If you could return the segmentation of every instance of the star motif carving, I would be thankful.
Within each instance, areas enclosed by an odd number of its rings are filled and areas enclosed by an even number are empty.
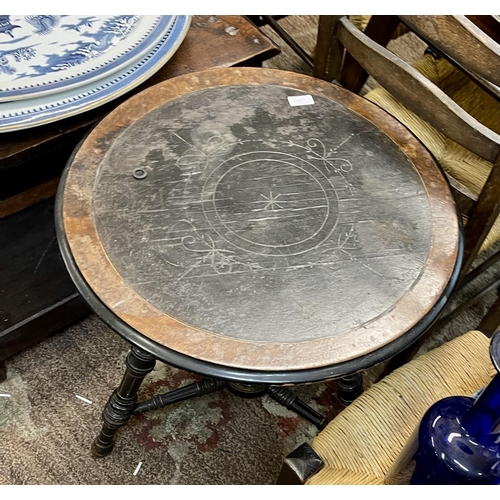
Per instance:
[[[269,192],[269,197],[266,196],[262,194],[261,195],[264,199],[266,203],[264,210],[267,210],[276,211],[276,207],[279,208],[284,208],[276,202],[281,195],[282,194],[273,195],[272,191]]]

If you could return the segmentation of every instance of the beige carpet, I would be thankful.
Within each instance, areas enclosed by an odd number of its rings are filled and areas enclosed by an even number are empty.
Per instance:
[[[0,398],[0,484],[272,484],[277,477],[283,456],[303,442],[311,440],[317,431],[314,427],[268,398],[245,400],[224,392],[172,406],[134,418],[119,432],[115,451],[105,459],[97,460],[90,456],[90,444],[100,428],[100,414],[110,394],[121,378],[128,345],[93,315],[8,360],[8,380],[0,385],[0,393],[9,393],[11,398]],[[140,389],[140,399],[187,384],[196,379],[193,375],[159,363]],[[476,326],[480,318],[495,297],[493,293],[433,336],[424,349],[437,345]],[[341,409],[335,395],[336,383],[330,382],[299,387],[297,391],[319,411],[331,418]],[[280,21],[312,53],[315,41],[317,17],[313,16],[292,16]],[[284,49],[282,54],[266,62],[264,66],[308,73],[308,69],[293,52],[276,38],[268,27],[264,29]],[[392,46],[411,58],[424,48],[410,36],[406,35]],[[480,283],[474,283],[458,299],[468,295]],[[480,281],[491,279],[498,270],[498,266]],[[88,399],[92,404],[79,400],[77,395]],[[376,366],[366,379],[372,379]],[[141,469],[134,475],[140,462]]]

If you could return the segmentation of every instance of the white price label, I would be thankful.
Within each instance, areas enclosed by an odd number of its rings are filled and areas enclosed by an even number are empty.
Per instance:
[[[313,105],[314,103],[313,97],[310,95],[302,95],[298,96],[288,96],[288,100],[290,105],[292,106],[296,106]]]

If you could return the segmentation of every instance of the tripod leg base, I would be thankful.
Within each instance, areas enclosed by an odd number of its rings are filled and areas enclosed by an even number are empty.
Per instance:
[[[268,391],[268,395],[280,404],[293,411],[313,424],[321,430],[326,426],[327,419],[298,397],[291,391],[284,387],[269,386]]]

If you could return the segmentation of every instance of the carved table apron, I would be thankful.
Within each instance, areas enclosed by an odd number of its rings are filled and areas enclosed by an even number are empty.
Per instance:
[[[210,377],[174,400],[218,390],[227,382],[236,393],[260,394],[270,389],[273,397],[322,427],[324,421],[285,389],[269,385],[311,382],[350,375],[396,354],[423,333],[441,311],[455,283],[462,253],[461,231],[453,198],[443,175],[428,152],[402,125],[371,103],[337,86],[305,76],[284,71],[233,67],[190,74],[161,83],[131,98],[106,117],[87,137],[69,163],[59,189],[57,230],[63,257],[80,292],[102,319],[134,345],[127,362],[127,374],[104,411],[105,426],[93,450],[98,456],[111,452],[113,433],[133,414],[172,403],[168,396],[136,406],[137,387],[157,359]],[[302,99],[305,104],[297,105],[289,97]]]

